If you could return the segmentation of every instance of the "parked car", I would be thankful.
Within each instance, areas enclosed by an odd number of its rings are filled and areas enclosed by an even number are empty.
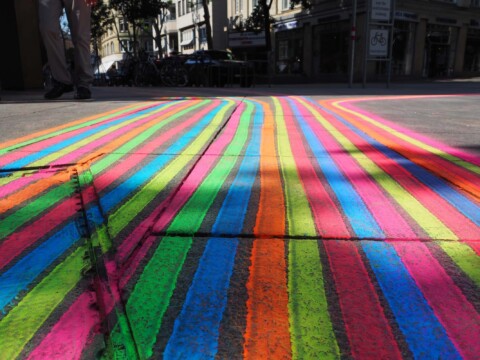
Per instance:
[[[199,50],[190,55],[185,62],[184,65],[187,69],[189,76],[189,81],[190,85],[216,86],[220,87],[237,83],[243,86],[252,86],[254,78],[254,67],[252,62],[237,60],[231,52],[218,50]]]

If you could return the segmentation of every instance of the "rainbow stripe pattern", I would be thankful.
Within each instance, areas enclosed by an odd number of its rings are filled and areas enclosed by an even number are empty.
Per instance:
[[[216,359],[336,359],[344,357],[359,359],[479,359],[480,349],[480,159],[415,133],[361,108],[362,98],[319,100],[303,96],[273,96],[253,98],[178,98],[131,105],[4,143],[0,148],[0,353],[1,359]],[[410,97],[384,97],[391,100],[408,101]]]

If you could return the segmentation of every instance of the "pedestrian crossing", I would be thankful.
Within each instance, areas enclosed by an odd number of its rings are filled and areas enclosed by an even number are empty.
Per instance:
[[[303,95],[235,98],[166,98],[127,106],[1,144],[0,155],[0,352],[5,359],[102,358],[194,358],[307,359],[352,357],[357,358],[475,358],[480,352],[480,158],[415,133],[361,108],[361,103],[372,98],[320,99]],[[416,97],[383,97],[404,102]]]

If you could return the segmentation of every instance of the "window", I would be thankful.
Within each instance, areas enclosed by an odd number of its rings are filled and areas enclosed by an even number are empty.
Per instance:
[[[148,41],[145,41],[144,46],[144,50],[151,53],[152,51],[153,53],[153,43],[154,42],[146,40]]]
[[[199,28],[199,39],[200,43],[206,43],[207,41],[207,37],[206,28],[207,27],[203,26]]]
[[[290,9],[290,0],[282,0],[282,9],[285,10]]]
[[[182,0],[178,1],[177,5],[178,9],[178,15],[181,16],[183,15],[182,8],[182,1],[180,1]]]
[[[121,52],[124,53],[127,51],[130,52],[132,51],[132,41],[128,40],[121,40]]]
[[[123,18],[119,18],[119,31],[122,32],[127,32],[128,30],[128,25],[127,21]]]
[[[243,7],[243,0],[235,0],[235,14],[239,14],[242,13]]]
[[[110,53],[113,54],[115,53],[115,46],[113,40],[110,44]]]

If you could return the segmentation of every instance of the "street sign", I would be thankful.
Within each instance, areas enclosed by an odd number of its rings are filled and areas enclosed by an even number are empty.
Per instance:
[[[371,20],[380,21],[390,21],[391,19],[391,0],[372,0]]]
[[[389,29],[371,29],[369,37],[369,56],[377,56],[388,57],[388,52],[389,46],[388,48],[389,38]]]

